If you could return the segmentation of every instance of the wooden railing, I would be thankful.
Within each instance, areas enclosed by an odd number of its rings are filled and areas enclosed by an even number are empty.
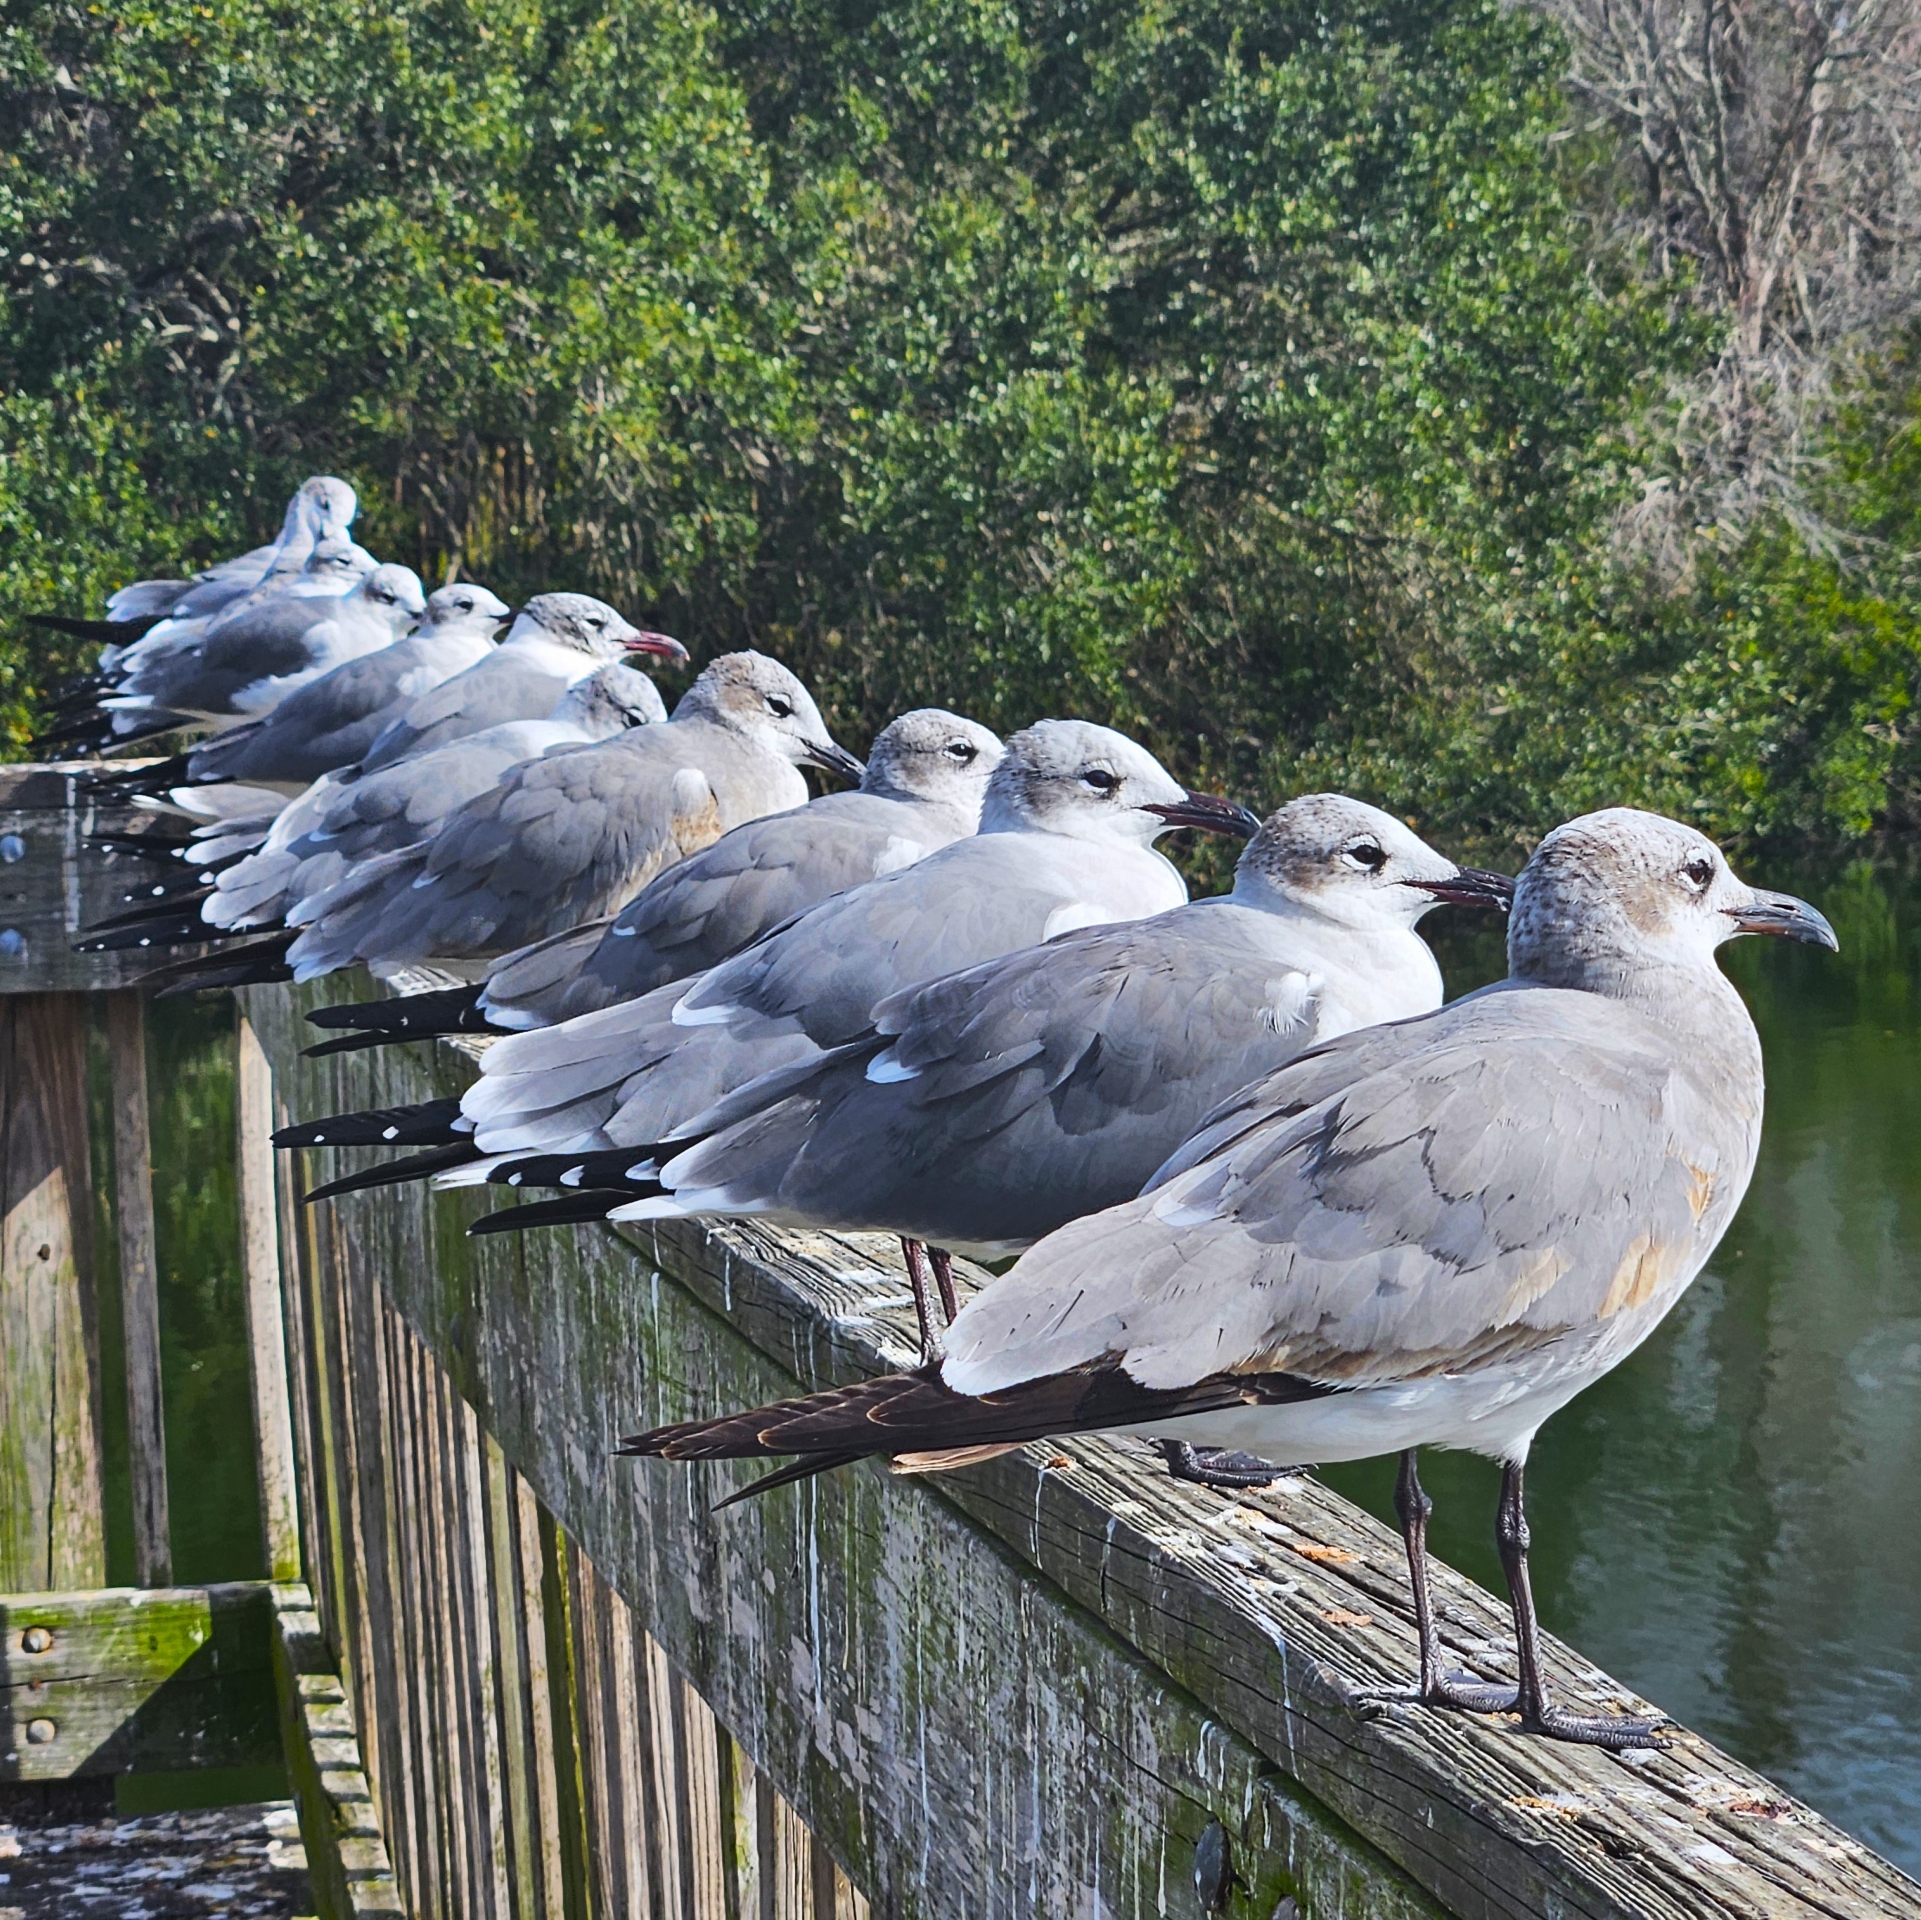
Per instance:
[[[1414,1648],[1399,1540],[1308,1477],[1230,1501],[1179,1486],[1134,1442],[1077,1440],[925,1481],[865,1466],[712,1511],[753,1469],[617,1461],[612,1440],[634,1427],[854,1377],[913,1357],[913,1321],[898,1260],[888,1242],[732,1228],[586,1229],[467,1239],[481,1195],[392,1188],[304,1208],[298,1190],[358,1160],[323,1152],[277,1170],[278,1238],[256,1231],[254,1347],[262,1442],[294,1489],[300,1579],[271,1589],[279,1704],[326,1911],[448,1916],[644,1915],[705,1920],[884,1915],[1523,1916],[1921,1916],[1921,1888],[1778,1789],[1690,1734],[1662,1754],[1621,1759],[1379,1699],[1412,1672]],[[244,1002],[261,1055],[246,1122],[445,1096],[473,1076],[477,1042],[303,1060],[317,989],[254,988]],[[1511,1637],[1505,1606],[1443,1569],[1437,1597],[1449,1642],[1485,1670],[1500,1671]],[[1574,1652],[1552,1648],[1553,1680],[1572,1701],[1640,1703]]]

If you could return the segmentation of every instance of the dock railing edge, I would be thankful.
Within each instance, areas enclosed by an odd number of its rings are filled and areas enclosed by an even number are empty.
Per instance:
[[[1174,1484],[1136,1442],[1094,1440],[1035,1448],[965,1472],[907,1483],[870,1465],[714,1516],[710,1506],[757,1469],[615,1461],[610,1446],[620,1431],[912,1362],[912,1325],[897,1260],[879,1240],[683,1225],[466,1241],[460,1230],[481,1207],[473,1196],[392,1189],[359,1197],[350,1237],[360,1256],[385,1261],[381,1284],[512,1462],[747,1748],[877,1902],[899,1903],[899,1873],[874,1857],[875,1798],[820,1780],[819,1754],[782,1752],[794,1729],[753,1697],[751,1631],[729,1632],[727,1609],[782,1610],[752,1593],[830,1541],[853,1562],[898,1540],[924,1549],[942,1511],[992,1535],[1033,1590],[1116,1650],[1214,1760],[1190,1774],[1191,1830],[1167,1837],[1190,1875],[1203,1834],[1220,1825],[1230,1861],[1290,1860],[1278,1881],[1311,1912],[1445,1911],[1470,1915],[1921,1914],[1921,1887],[1764,1779],[1683,1730],[1667,1754],[1620,1757],[1523,1737],[1510,1725],[1395,1703],[1413,1668],[1411,1617],[1399,1539],[1311,1478],[1229,1501]],[[305,1009],[342,992],[272,988],[248,994],[286,1103],[299,1113],[398,1103],[455,1092],[475,1072],[475,1042],[301,1062]],[[1453,1651],[1490,1673],[1512,1672],[1507,1608],[1457,1573],[1438,1570],[1440,1616]],[[849,1688],[828,1740],[851,1776],[897,1762],[901,1727],[880,1725],[896,1705]],[[1648,1705],[1557,1643],[1551,1669],[1561,1695],[1595,1710]],[[1356,1907],[1337,1890],[1369,1858],[1385,1866]],[[365,1156],[325,1154],[315,1169],[343,1170]],[[860,1649],[861,1627],[846,1622],[844,1652]]]

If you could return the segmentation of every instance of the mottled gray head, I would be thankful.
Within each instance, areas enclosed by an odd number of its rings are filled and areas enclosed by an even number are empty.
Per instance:
[[[343,592],[349,591],[376,568],[377,563],[372,555],[343,535],[330,535],[317,541],[302,570],[302,580]]]
[[[507,636],[509,642],[531,635],[602,661],[617,662],[631,652],[685,662],[686,650],[669,636],[637,629],[612,607],[590,596],[571,593],[553,593],[536,596],[524,605]]]
[[[1381,810],[1339,793],[1301,795],[1270,815],[1244,851],[1236,868],[1234,897],[1245,904],[1301,911],[1357,929],[1410,927],[1442,900],[1505,907],[1514,884],[1506,877],[1463,868],[1425,844],[1407,825]]]
[[[1716,844],[1694,829],[1656,814],[1616,807],[1586,815],[1558,827],[1542,841],[1517,882],[1508,939],[1510,974],[1539,982],[1603,991],[1649,969],[1710,968],[1716,947],[1740,934],[1774,934],[1835,949],[1834,930],[1814,908],[1792,896],[1753,889],[1736,877]]]
[[[424,629],[438,635],[470,633],[483,638],[492,634],[502,621],[510,617],[513,610],[487,589],[474,583],[460,582],[438,589],[427,599]]]
[[[1214,796],[1189,792],[1143,747],[1115,731],[1081,720],[1042,720],[1012,736],[989,782],[980,831],[1039,831],[1097,840],[1118,840],[1146,846],[1174,825],[1251,835],[1260,823],[1248,810]]]
[[[675,709],[675,720],[701,718],[747,737],[796,766],[810,765],[858,780],[864,771],[861,761],[834,742],[811,694],[786,667],[759,652],[744,651],[717,657],[700,675]]]
[[[977,823],[991,773],[1004,755],[999,737],[976,723],[942,709],[920,709],[899,715],[876,736],[869,750],[861,790],[893,798],[932,802],[951,806]]]
[[[631,668],[617,664],[603,667],[574,684],[562,696],[549,717],[580,726],[592,739],[608,739],[633,727],[664,723],[667,717],[664,703],[652,680]]]
[[[346,481],[330,476],[316,476],[304,481],[289,506],[289,522],[297,515],[307,520],[316,540],[345,536],[357,515],[357,499],[354,489]]]
[[[411,568],[387,562],[372,569],[360,583],[357,592],[370,608],[390,618],[397,634],[409,628],[425,612],[426,602],[421,581]]]

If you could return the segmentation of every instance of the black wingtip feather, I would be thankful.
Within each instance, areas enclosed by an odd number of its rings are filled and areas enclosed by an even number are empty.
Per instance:
[[[385,1163],[337,1178],[311,1190],[303,1196],[303,1203],[308,1204],[350,1193],[403,1184],[429,1177],[467,1163],[478,1156],[478,1149],[470,1144],[459,1144],[421,1153],[402,1160]]]
[[[500,1209],[479,1218],[467,1230],[472,1237],[528,1230],[538,1227],[577,1224],[604,1220],[611,1209],[633,1199],[632,1193],[622,1190],[604,1190],[565,1195],[552,1201],[536,1202]]]
[[[460,1114],[460,1100],[452,1097],[407,1107],[367,1110],[294,1123],[276,1130],[271,1139],[275,1147],[350,1146],[431,1146],[472,1145],[472,1136],[453,1127]]]
[[[375,1037],[360,1043],[370,1045],[453,1032],[494,1032],[478,1009],[480,986],[464,985],[421,994],[319,1008],[307,1014],[309,1022],[324,1029],[349,1029]]]

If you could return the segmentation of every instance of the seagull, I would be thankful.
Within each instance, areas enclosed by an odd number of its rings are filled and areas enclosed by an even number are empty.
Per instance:
[[[1240,857],[1232,892],[1139,921],[1078,931],[881,1000],[865,1033],[802,1065],[758,1078],[670,1136],[695,1141],[637,1186],[652,1196],[612,1208],[613,1219],[754,1215],[787,1225],[899,1234],[912,1272],[926,1247],[946,1298],[953,1251],[1002,1260],[1076,1218],[1129,1200],[1218,1103],[1269,1070],[1348,1030],[1429,1012],[1442,1004],[1441,972],[1415,926],[1443,900],[1504,907],[1513,885],[1506,877],[1458,867],[1389,814],[1340,794],[1309,794],[1271,814]],[[619,1187],[628,1178],[632,1149],[590,1161],[504,1162],[489,1173],[496,1184]],[[1179,1468],[1197,1478],[1203,1467],[1186,1453]],[[506,1231],[527,1208],[495,1215]]]
[[[546,933],[613,912],[662,869],[747,819],[801,805],[807,797],[802,765],[859,778],[862,763],[833,741],[811,695],[787,669],[757,652],[724,655],[706,667],[665,724],[633,729],[604,744],[560,749],[523,764],[452,813],[430,844],[355,872],[290,915],[305,929],[287,955],[298,981],[362,960],[383,969],[428,959],[451,970],[484,973],[491,959]]]
[[[1106,1430],[1256,1452],[1270,1462],[1340,1461],[1440,1444],[1487,1454],[1503,1467],[1497,1534],[1520,1649],[1518,1692],[1460,1682],[1442,1673],[1425,1582],[1426,1499],[1404,1459],[1401,1504],[1422,1648],[1419,1698],[1434,1706],[1519,1713],[1526,1731],[1617,1750],[1656,1744],[1656,1721],[1568,1713],[1548,1698],[1529,1581],[1523,1468],[1539,1425],[1641,1344],[1699,1272],[1735,1213],[1753,1172],[1763,1113],[1762,1051],[1745,1005],[1713,960],[1718,945],[1741,934],[1773,934],[1834,949],[1832,927],[1803,900],[1746,886],[1706,836],[1663,817],[1619,807],[1570,821],[1543,840],[1515,887],[1507,980],[1422,1017],[1345,1034],[1264,1077],[1215,1112],[1133,1201],[1072,1223],[1042,1240],[960,1312],[937,1363],[738,1415],[658,1429],[623,1442],[622,1452],[679,1459],[800,1455],[775,1481],[881,1453],[909,1472],[956,1467],[1046,1436]]]
[[[103,673],[111,672],[126,647],[165,622],[205,621],[223,612],[262,587],[275,573],[290,581],[304,563],[317,538],[344,535],[356,515],[357,501],[350,485],[329,475],[306,480],[288,502],[280,535],[273,542],[214,565],[185,580],[151,579],[129,583],[108,598],[106,620],[89,620],[57,615],[29,616],[31,624],[85,638],[110,642],[99,664]]]
[[[865,1031],[875,1002],[957,965],[977,964],[1076,928],[1143,917],[1184,903],[1186,885],[1152,842],[1178,825],[1250,836],[1260,824],[1244,807],[1182,787],[1147,750],[1109,728],[1050,719],[1014,735],[989,779],[979,830],[908,867],[821,903],[709,973],[552,1027],[508,1036],[491,1048],[460,1112],[414,1128],[406,1141],[439,1151],[385,1172],[390,1179],[437,1173],[452,1184],[485,1179],[495,1155],[649,1146],[764,1071],[814,1056]],[[352,1115],[282,1130],[280,1145],[379,1143],[386,1135]],[[589,1193],[565,1203],[568,1218],[591,1217],[611,1202]],[[925,1317],[925,1274],[909,1269]],[[350,1177],[357,1187],[382,1183],[377,1171]]]
[[[987,728],[941,709],[921,709],[899,716],[874,739],[858,791],[830,793],[793,810],[751,820],[657,876],[613,919],[554,936],[495,961],[483,989],[462,988],[318,1010],[308,1016],[316,1025],[356,1030],[311,1052],[326,1053],[440,1033],[547,1025],[703,972],[825,898],[905,866],[976,830],[989,775],[1002,757],[1002,743]]]
[[[635,628],[608,604],[581,593],[550,593],[527,601],[498,649],[410,705],[373,739],[360,764],[367,773],[501,723],[534,720],[550,714],[566,690],[603,667],[635,653],[685,664],[687,650],[673,637]],[[655,691],[651,719],[664,722],[667,710]]]
[[[325,775],[268,822],[264,845],[221,871],[196,874],[203,886],[150,911],[128,913],[89,929],[82,951],[162,947],[272,929],[304,900],[344,880],[351,869],[396,851],[422,847],[459,805],[494,786],[511,769],[550,750],[609,740],[628,728],[655,724],[659,693],[642,674],[613,664],[568,688],[547,720],[506,723],[397,763],[365,778]],[[214,822],[207,845],[220,846],[222,831],[242,842],[255,839],[255,821]],[[272,957],[277,963],[294,936],[282,935]],[[268,958],[265,944],[243,950],[259,959]]]
[[[260,721],[221,734],[189,754],[184,783],[193,787],[232,780],[280,788],[291,797],[324,775],[358,762],[385,726],[405,708],[456,675],[493,656],[495,631],[512,612],[496,595],[473,583],[461,583],[441,588],[426,599],[423,620],[414,632],[374,651],[343,662],[286,697]]]
[[[101,698],[91,734],[78,721],[57,737],[85,746],[124,748],[157,734],[184,729],[198,731],[234,726],[270,708],[287,692],[348,658],[391,643],[425,610],[419,578],[405,567],[381,567],[353,542],[342,539],[317,544],[296,582],[203,631],[189,643],[156,655],[141,652],[160,630],[129,650],[124,663],[130,670]]]
[[[90,790],[155,801],[162,794],[173,808],[206,819],[230,814],[205,789],[243,783],[261,795],[250,814],[271,821],[280,803],[304,791],[315,780],[358,762],[390,720],[443,682],[493,654],[493,633],[512,610],[482,586],[463,583],[441,588],[427,598],[422,623],[411,633],[369,653],[346,660],[293,692],[259,720],[230,728],[166,761],[104,773],[89,782]]]

